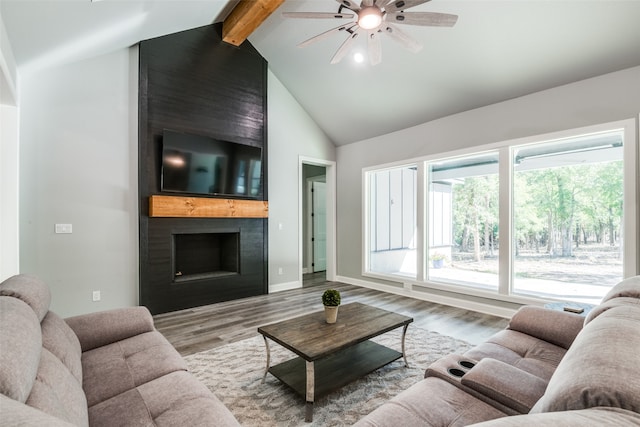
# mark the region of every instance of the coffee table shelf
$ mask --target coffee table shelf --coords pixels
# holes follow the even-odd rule
[[[372,341],[365,341],[315,362],[315,398],[320,397],[335,391],[348,384],[392,362],[401,358],[403,354]],[[300,395],[305,397],[307,384],[306,373],[306,361],[299,357],[295,358],[279,364],[270,368],[269,372]]]

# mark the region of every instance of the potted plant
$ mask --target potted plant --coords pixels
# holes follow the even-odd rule
[[[430,260],[431,258],[433,268],[437,268],[435,269],[441,268],[444,266],[444,262],[446,258],[447,257],[443,254],[439,252],[435,252],[431,255]]]
[[[323,293],[322,297],[322,301],[325,309],[326,321],[328,323],[335,323],[337,319],[338,306],[340,305],[341,301],[341,296],[339,291],[332,289],[328,289]]]

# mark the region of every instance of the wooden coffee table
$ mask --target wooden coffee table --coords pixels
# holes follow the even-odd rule
[[[339,306],[338,321],[333,324],[326,324],[324,312],[320,311],[258,328],[258,332],[263,335],[267,354],[267,362],[263,382],[269,372],[286,384],[306,399],[305,421],[312,421],[314,400],[335,390],[403,356],[405,365],[408,366],[405,351],[405,338],[407,329],[413,318],[359,303],[351,303]],[[395,329],[403,327],[400,352],[371,341],[369,339]],[[300,356],[271,367],[269,342],[267,337]]]

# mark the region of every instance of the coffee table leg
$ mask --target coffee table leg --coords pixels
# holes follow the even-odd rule
[[[264,340],[266,348],[267,357],[266,364],[265,372],[262,381],[262,383],[264,383],[266,379],[266,377],[269,371],[270,365],[270,349],[268,341],[266,336],[263,335]]]
[[[315,387],[315,383],[314,362],[306,361],[306,394],[305,417],[305,422],[312,422],[313,418],[314,393]]]
[[[405,324],[407,325],[404,325],[402,336],[402,345],[401,343],[402,348],[402,352],[404,360],[405,365],[408,369],[409,365],[406,357],[405,344],[405,340],[406,334],[409,324]]]

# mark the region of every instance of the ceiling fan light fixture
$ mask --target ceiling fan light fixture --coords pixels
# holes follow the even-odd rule
[[[361,9],[358,13],[358,20],[357,22],[360,27],[366,30],[370,30],[378,27],[382,22],[382,14],[381,10],[377,7],[373,6],[368,6]]]
[[[354,13],[341,13],[344,7],[357,14],[356,20],[321,33],[297,45],[302,48],[314,42],[324,39],[333,34],[341,32],[347,36],[329,62],[335,64],[341,61],[353,47],[354,42],[358,37],[367,36],[367,52],[369,61],[372,66],[379,64],[382,58],[382,49],[381,38],[389,37],[406,49],[415,53],[423,47],[418,41],[401,31],[395,24],[413,25],[431,27],[453,27],[457,21],[458,15],[433,12],[404,12],[409,9],[429,1],[430,0],[335,0],[341,5],[336,14],[324,12],[284,12],[282,17],[293,18],[343,19],[354,19]]]

